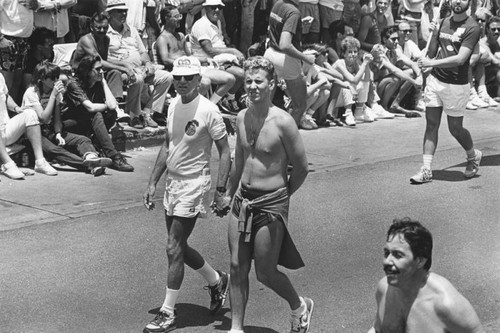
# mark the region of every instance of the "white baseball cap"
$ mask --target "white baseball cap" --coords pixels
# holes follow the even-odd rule
[[[173,75],[189,75],[200,74],[201,70],[201,64],[199,60],[195,57],[189,56],[182,56],[175,60],[173,65],[173,69],[171,73]]]
[[[223,2],[220,0],[206,0],[203,4],[202,6],[225,6]]]

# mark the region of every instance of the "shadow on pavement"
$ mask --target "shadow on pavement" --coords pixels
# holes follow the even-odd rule
[[[481,160],[480,167],[483,166],[500,166],[500,154],[495,154],[497,155],[483,155],[482,159]],[[467,165],[467,161],[459,164],[451,166],[448,168],[460,167],[464,167]]]
[[[218,314],[214,316],[210,315],[208,308],[199,305],[186,303],[176,303],[177,323],[177,328],[194,327],[201,327],[208,326],[216,322],[221,322],[216,327],[216,329],[230,331],[230,319],[224,315],[231,311],[226,307],[222,308]],[[155,315],[159,312],[160,308],[150,309],[148,313]]]
[[[278,332],[272,329],[268,328],[259,327],[251,326],[244,326],[245,332],[252,333],[278,333]]]
[[[447,170],[433,170],[432,173],[432,177],[433,181],[440,181],[457,182],[466,181],[473,178],[480,177],[480,175],[476,175],[475,177],[471,178],[465,178],[464,175],[463,171]]]

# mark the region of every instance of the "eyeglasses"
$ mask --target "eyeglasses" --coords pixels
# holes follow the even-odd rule
[[[491,31],[496,32],[500,32],[500,28],[490,28]]]
[[[405,29],[403,30],[399,30],[400,32],[405,33],[410,33],[413,31],[410,29]]]
[[[485,23],[486,21],[486,19],[482,19],[478,18],[475,20],[479,23]]]
[[[216,9],[223,10],[223,6],[219,5],[217,6],[206,6],[209,8],[213,10],[218,10]]]
[[[388,39],[394,42],[398,41],[399,39],[399,37],[393,37],[391,38]]]
[[[173,79],[177,81],[181,81],[183,77],[185,80],[186,81],[192,81],[195,75],[194,74],[192,75],[173,75]]]

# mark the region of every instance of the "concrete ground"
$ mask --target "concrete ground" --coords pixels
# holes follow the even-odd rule
[[[379,120],[372,124],[360,124],[354,128],[327,128],[301,133],[306,146],[311,172],[302,189],[291,199],[290,230],[307,265],[298,271],[286,271],[299,292],[314,299],[316,306],[311,332],[366,332],[372,324],[375,312],[374,291],[378,279],[382,277],[382,251],[385,233],[393,218],[407,216],[420,220],[433,232],[435,244],[432,270],[448,278],[472,303],[488,333],[500,332],[500,199],[500,111],[496,109],[469,111],[464,122],[484,156],[478,177],[466,180],[462,174],[465,164],[465,154],[448,132],[444,117],[441,127],[439,145],[434,164],[434,182],[422,185],[409,185],[409,179],[420,167],[424,118],[412,119]],[[141,199],[159,147],[154,147],[127,151],[129,161],[137,170],[133,173],[121,173],[111,170],[104,176],[96,178],[75,171],[61,171],[57,177],[38,175],[18,182],[0,176],[0,332],[64,332],[139,332],[154,316],[164,297],[166,260],[164,250],[165,229],[161,201],[163,183],[159,185],[156,202],[158,209],[148,213],[142,206]],[[200,332],[227,331],[231,327],[228,303],[219,316],[211,317],[206,309],[209,299],[201,278],[187,269],[178,306],[179,320],[178,332]],[[284,332],[289,330],[287,304],[257,281],[252,271],[246,332]],[[228,269],[228,253],[226,237],[227,221],[210,215],[205,219],[200,219],[190,241],[215,268]]]

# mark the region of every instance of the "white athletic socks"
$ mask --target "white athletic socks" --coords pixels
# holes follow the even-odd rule
[[[231,329],[231,330],[227,332],[229,333],[244,333],[244,332],[243,330]]]
[[[178,297],[179,291],[179,290],[170,289],[166,286],[166,296],[163,304],[160,310],[161,312],[165,312],[170,314],[174,314],[175,305]]]
[[[430,170],[432,170],[431,165],[432,165],[433,155],[427,154],[423,154],[423,166],[429,169]]]
[[[304,313],[307,311],[307,306],[303,298],[304,297],[299,297],[301,304],[297,309],[291,311],[292,316],[299,317]]]
[[[220,278],[219,274],[205,261],[204,265],[199,269],[195,271],[197,272],[207,281],[209,286],[213,286],[217,284]]]
[[[222,98],[222,96],[220,96],[216,93],[213,93],[211,99],[211,101],[215,104],[217,104]]]
[[[234,100],[235,98],[235,94],[227,93],[227,99],[230,100]]]

